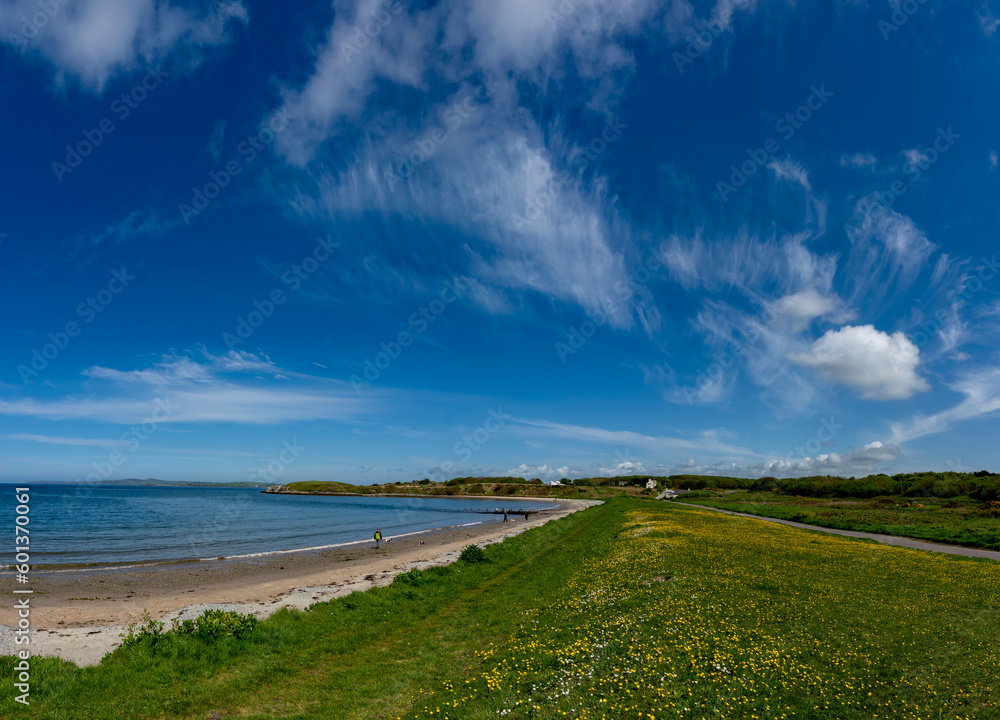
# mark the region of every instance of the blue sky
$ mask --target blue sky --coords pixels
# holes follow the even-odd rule
[[[0,266],[5,325],[0,354],[0,473],[7,479],[337,480],[362,483],[487,474],[514,474],[545,479],[644,472],[758,475],[1000,469],[996,442],[1000,404],[1000,269],[997,265],[1000,4],[985,2],[545,0],[311,3],[0,0],[0,124],[5,170],[0,176]]]

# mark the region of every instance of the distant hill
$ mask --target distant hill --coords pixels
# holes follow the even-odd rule
[[[148,486],[172,486],[195,487],[247,487],[260,488],[267,487],[267,483],[261,483],[244,481],[238,482],[209,482],[187,481],[172,481],[153,478],[140,479],[134,478],[117,480],[102,480],[96,484],[115,485]]]

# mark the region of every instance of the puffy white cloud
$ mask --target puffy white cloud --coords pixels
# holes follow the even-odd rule
[[[846,384],[859,391],[863,398],[881,400],[909,398],[917,392],[927,390],[930,385],[915,372],[920,360],[919,350],[901,331],[888,336],[871,325],[847,326],[827,332],[813,343],[807,352],[789,354],[792,360],[816,370],[827,380]]]
[[[39,54],[54,66],[58,82],[62,84],[67,77],[78,79],[83,86],[99,93],[114,74],[150,64],[155,65],[178,53],[186,65],[197,66],[206,48],[224,44],[230,40],[232,27],[248,23],[248,13],[242,2],[215,2],[207,12],[198,12],[160,0],[76,0],[71,3],[53,1],[49,6],[54,9],[47,13],[36,0],[1,0],[0,5],[0,33],[23,55]]]

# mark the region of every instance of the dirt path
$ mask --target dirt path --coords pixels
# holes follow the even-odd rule
[[[856,538],[870,539],[881,543],[914,549],[971,557],[984,558],[1000,562],[1000,551],[995,551],[929,542],[903,537],[844,530],[829,528],[786,520],[743,513],[689,503],[679,503],[684,505],[746,518],[782,524],[798,528]]]

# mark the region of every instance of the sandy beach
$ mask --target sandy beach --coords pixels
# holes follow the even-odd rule
[[[192,618],[211,608],[234,610],[264,618],[284,607],[300,609],[357,591],[390,583],[397,573],[453,562],[467,544],[491,544],[600,502],[585,500],[551,500],[559,508],[532,514],[527,522],[519,515],[507,523],[496,521],[398,538],[374,547],[374,542],[316,551],[283,553],[250,559],[175,563],[149,567],[99,571],[91,570],[32,574],[28,587],[35,592],[31,596],[32,656],[55,656],[82,665],[98,664],[103,656],[117,647],[125,625],[148,609],[151,616],[168,624],[173,618]],[[0,656],[15,653],[12,630],[15,611],[6,611],[0,619]],[[0,582],[4,595],[13,598],[14,577],[7,575]]]

